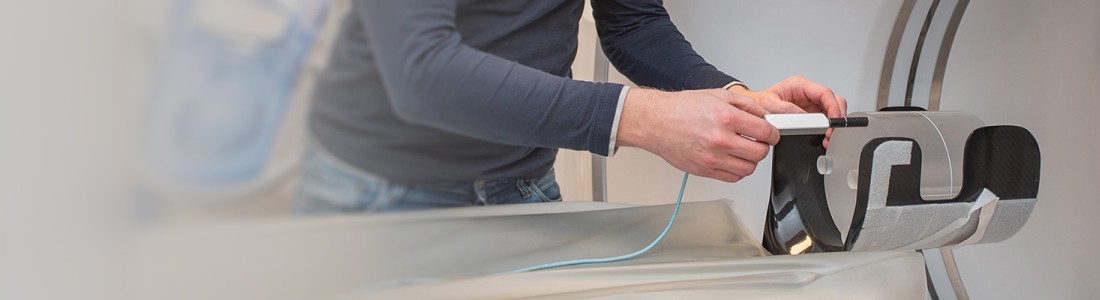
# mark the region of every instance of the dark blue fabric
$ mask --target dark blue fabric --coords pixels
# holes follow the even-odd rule
[[[698,55],[672,22],[661,1],[634,1],[626,0],[606,1],[592,0],[593,13],[603,49],[608,58],[617,69],[638,85],[671,91],[703,89],[723,87],[736,79],[719,71]]]
[[[580,0],[479,1],[475,0],[354,0],[351,14],[344,20],[328,67],[318,80],[309,124],[314,138],[338,158],[354,166],[397,182],[420,182],[538,177],[552,167],[557,148],[578,149],[606,156],[621,85],[570,80],[570,67],[576,54],[578,23],[584,3]],[[602,42],[612,62],[636,83],[668,90],[715,88],[734,80],[703,61],[673,26],[660,1],[592,1]]]

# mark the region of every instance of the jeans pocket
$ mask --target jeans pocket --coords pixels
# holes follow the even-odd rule
[[[562,201],[562,198],[559,186],[554,178],[553,172],[552,171],[541,178],[528,180],[520,180],[521,190],[525,194],[530,194],[536,196],[542,202],[558,202]]]

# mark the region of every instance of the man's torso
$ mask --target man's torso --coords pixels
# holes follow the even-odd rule
[[[328,67],[318,80],[309,125],[314,138],[327,150],[343,161],[363,170],[399,182],[418,182],[537,177],[551,168],[557,149],[499,144],[469,137],[438,128],[407,122],[396,115],[390,104],[403,99],[389,99],[371,53],[371,42],[364,32],[363,25],[353,13],[343,21]],[[458,2],[455,23],[465,45],[558,76],[570,76],[570,67],[576,54],[578,22],[583,8],[583,1],[575,0],[481,1],[467,0]]]

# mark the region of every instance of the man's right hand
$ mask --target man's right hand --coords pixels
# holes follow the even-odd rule
[[[692,174],[730,182],[738,181],[754,172],[758,163],[766,157],[772,145],[778,142],[780,136],[778,130],[762,118],[768,112],[749,97],[731,93],[721,89],[669,92],[637,88],[631,88],[626,96],[616,139],[618,145],[638,147],[658,155],[677,168]]]

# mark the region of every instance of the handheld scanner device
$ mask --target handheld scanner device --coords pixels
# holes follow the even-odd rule
[[[829,119],[820,114],[770,115],[764,117],[779,129],[783,136],[773,149],[772,187],[763,238],[764,248],[775,254],[795,254],[818,252],[922,249],[1001,241],[1015,235],[1027,220],[1035,203],[1039,184],[1040,154],[1037,142],[1028,130],[1017,126],[987,126],[974,116],[965,112],[885,111],[854,113],[847,118]],[[821,144],[827,128],[850,127],[833,131],[827,151]]]
[[[801,114],[771,114],[765,115],[764,119],[779,130],[781,135],[810,135],[825,134],[828,128],[859,127],[863,127],[867,126],[869,121],[867,117],[851,117],[827,118],[824,114],[818,113],[805,113]]]

